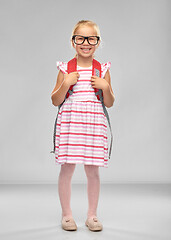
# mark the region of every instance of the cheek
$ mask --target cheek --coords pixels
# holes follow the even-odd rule
[[[96,49],[96,45],[94,46],[92,46],[92,50],[95,51]]]
[[[75,45],[75,50],[78,52],[80,50],[80,46],[79,45]]]
[[[96,51],[96,47],[92,47],[92,52],[94,53]]]

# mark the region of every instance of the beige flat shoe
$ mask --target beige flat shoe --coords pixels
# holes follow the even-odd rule
[[[73,218],[71,217],[63,217],[62,220],[62,228],[65,230],[69,231],[73,231],[77,230],[77,226]]]
[[[94,217],[92,218],[88,218],[85,223],[85,225],[90,229],[88,230],[95,231],[101,231],[103,228],[102,224],[101,224],[97,218],[98,217]]]

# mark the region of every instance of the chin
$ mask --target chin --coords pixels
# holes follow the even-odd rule
[[[82,57],[88,58],[93,57],[94,52],[92,53],[87,53],[89,54],[83,53],[78,53],[78,55],[80,55]]]

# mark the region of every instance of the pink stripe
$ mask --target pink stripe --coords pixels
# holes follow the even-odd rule
[[[81,96],[88,97],[86,96],[91,97],[89,96],[96,98],[97,98],[95,94],[93,93],[95,92],[88,91],[87,90],[88,94],[84,91],[81,92],[83,93],[79,93],[74,91],[72,95],[70,95],[70,98],[75,98],[75,96],[78,97],[83,97]]]
[[[80,79],[77,81],[78,84],[79,82],[91,82],[91,80],[86,80],[84,79],[82,80],[82,79]],[[84,85],[87,85],[87,83],[85,83]],[[77,85],[79,85],[77,84]],[[83,85],[83,84],[82,85]],[[76,85],[75,85],[76,86]],[[79,86],[80,86],[80,85]]]
[[[101,149],[102,150],[98,149],[90,148],[89,149],[85,148],[79,148],[77,147],[79,151],[82,151],[78,153],[81,154],[82,152],[84,156],[85,154],[84,155],[85,151],[87,155],[92,153],[93,152],[96,157],[98,157],[100,153],[100,156],[103,156],[103,154],[107,156],[108,152],[108,148],[107,150]],[[60,145],[60,152],[61,154],[65,154],[66,152],[70,152],[70,154],[75,153],[75,154],[79,152],[74,150],[76,149],[66,147],[61,147]],[[59,153],[59,147],[56,147],[56,153]]]
[[[88,72],[92,72],[92,69],[77,69],[78,72]],[[84,73],[82,73],[82,74],[83,74]]]
[[[71,94],[71,96],[78,97],[82,96],[80,97],[85,96],[83,97],[89,96],[90,98],[90,96],[94,98],[98,98],[96,97],[94,92],[90,90],[86,91],[82,90],[84,91],[74,91],[72,96]]]
[[[96,91],[92,90],[84,90],[80,91],[73,91],[73,93],[85,93],[90,92],[94,93]]]
[[[91,79],[92,74],[90,73],[85,72],[81,72],[80,75],[80,77],[87,76],[89,76]],[[92,72],[92,71],[91,70],[91,72]]]
[[[106,122],[104,120],[102,125],[101,122],[103,121],[99,121],[99,118],[102,119],[100,118],[102,118],[100,115],[98,119],[97,115],[95,119],[95,122],[90,123],[88,122],[84,122],[84,120],[85,119],[79,119],[77,118],[76,120],[76,117],[81,117],[81,114],[76,115],[76,114],[74,115],[73,113],[72,118],[73,122],[74,120],[76,121],[71,123],[72,125],[70,126],[74,128],[76,125],[77,129],[76,127],[77,130],[78,126],[77,124],[80,124],[79,128],[80,127],[85,127],[86,125],[90,125],[86,127],[96,127],[97,131],[98,130],[102,129],[99,127],[98,129],[98,126],[104,126],[102,127],[107,128]],[[56,125],[60,127],[61,125],[61,123],[70,124],[70,116],[66,114],[65,116],[65,120],[63,117],[61,121],[61,118],[59,118],[59,124],[58,121]],[[79,121],[83,121],[83,122],[77,122],[77,120]],[[63,126],[67,128],[69,126]]]
[[[66,119],[62,119],[63,120],[67,122],[67,120],[70,120],[70,116],[66,114],[64,114],[65,118]],[[73,119],[75,116],[75,118],[78,117],[82,117],[82,115],[80,114],[72,114]],[[96,121],[100,119],[99,118],[102,116],[98,116],[100,117],[98,118],[97,117],[96,115],[95,122],[98,122]],[[61,119],[61,115],[60,117],[59,115],[59,120],[58,120],[60,123]],[[105,125],[104,124],[105,129],[107,127],[105,123],[105,121],[103,121]],[[59,126],[62,124],[58,123],[56,124]]]

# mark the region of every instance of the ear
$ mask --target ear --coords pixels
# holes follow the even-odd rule
[[[99,40],[97,46],[96,44],[96,49],[99,47],[101,40]]]
[[[72,47],[75,48],[75,44],[73,40],[72,41]]]

